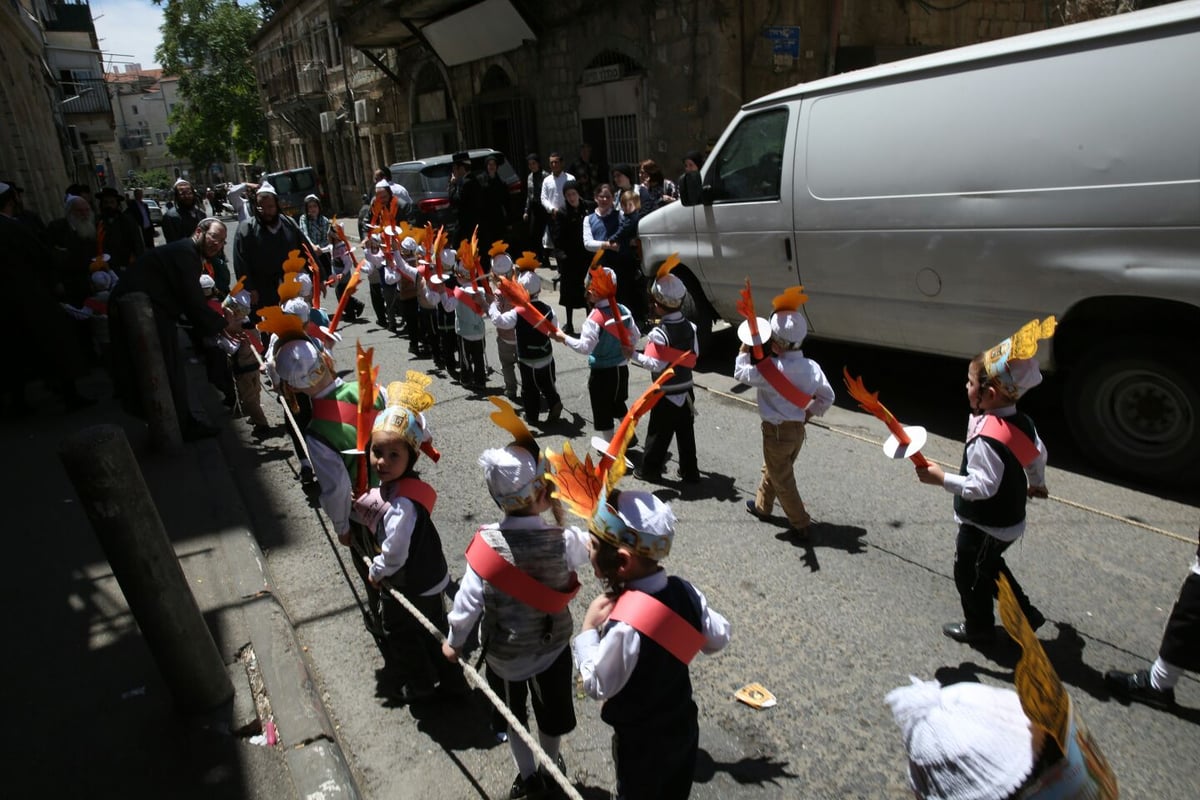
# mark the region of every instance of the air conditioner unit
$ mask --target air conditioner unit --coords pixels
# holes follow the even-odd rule
[[[365,99],[360,99],[355,101],[355,121],[360,124],[371,123],[375,121],[375,106],[373,101]]]
[[[336,112],[330,111],[320,113],[320,131],[324,134],[334,133],[336,128]]]

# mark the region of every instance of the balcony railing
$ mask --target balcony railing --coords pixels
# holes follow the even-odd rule
[[[62,111],[66,114],[84,114],[111,113],[111,105],[106,82],[99,78],[78,78],[67,81],[60,81],[60,87],[64,98],[61,102]]]

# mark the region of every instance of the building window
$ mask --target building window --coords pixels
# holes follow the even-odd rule
[[[605,136],[610,163],[638,162],[638,155],[637,119],[635,114],[605,117]]]
[[[138,115],[139,113],[138,105],[134,104],[132,105],[131,106],[131,110],[133,115]]]
[[[164,142],[164,134],[160,132],[155,133],[156,144],[161,146]]]

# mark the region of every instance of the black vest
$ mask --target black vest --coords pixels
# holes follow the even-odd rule
[[[696,714],[688,667],[647,636],[639,633],[640,645],[638,660],[626,685],[602,705],[601,714],[603,721],[615,727],[628,726],[663,728],[674,726]],[[665,588],[652,596],[680,615],[699,631],[702,627],[698,602],[690,583],[671,575]]]
[[[422,595],[442,580],[449,573],[438,531],[427,510],[418,502],[412,500],[412,505],[416,510],[416,520],[411,537],[407,561],[402,568],[388,577],[393,586],[406,595]],[[381,544],[382,521],[376,532],[376,542]]]
[[[694,346],[696,333],[692,325],[687,318],[673,321],[663,321],[660,325],[666,335],[668,346],[683,351],[691,351]],[[664,393],[669,395],[686,393],[691,390],[693,383],[692,368],[677,364],[674,368],[674,376],[664,384]],[[652,372],[652,378],[657,379],[662,372]]]
[[[1027,481],[1024,471],[1017,459],[1007,447],[991,437],[979,436],[990,447],[1001,457],[1004,467],[999,488],[994,496],[985,500],[968,501],[959,496],[955,496],[954,509],[960,518],[969,522],[994,528],[1009,527],[1024,521],[1026,515]],[[1036,431],[1033,421],[1020,411],[1003,419],[1029,437],[1031,441],[1036,441]],[[967,455],[965,447],[959,474],[967,475]]]
[[[524,361],[535,361],[547,358],[552,355],[553,349],[552,343],[548,336],[537,330],[522,317],[518,315],[516,329],[518,359]],[[551,312],[551,306],[539,300],[532,300],[531,305],[548,318]]]

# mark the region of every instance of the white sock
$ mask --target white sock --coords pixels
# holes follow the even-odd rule
[[[551,761],[556,761],[560,750],[561,736],[552,736],[542,733],[539,729],[538,736],[540,747],[547,753]]]
[[[536,772],[536,761],[532,751],[523,739],[509,726],[508,732],[510,748],[516,765],[522,778],[527,779]]]
[[[1164,691],[1173,689],[1180,679],[1183,671],[1180,667],[1175,666],[1158,657],[1150,669],[1150,684],[1155,690]]]

